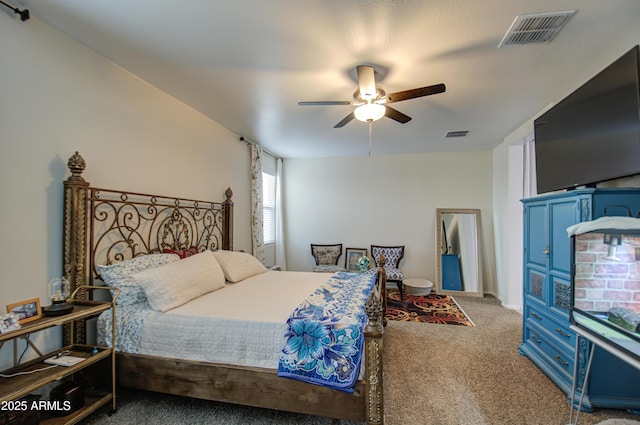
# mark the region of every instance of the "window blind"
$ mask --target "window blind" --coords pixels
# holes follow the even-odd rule
[[[264,244],[270,244],[275,243],[275,206],[276,184],[276,176],[265,172],[262,173],[263,187],[263,230]]]

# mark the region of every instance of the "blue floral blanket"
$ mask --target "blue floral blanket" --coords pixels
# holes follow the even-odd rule
[[[329,387],[351,393],[358,378],[364,345],[364,327],[368,321],[364,308],[366,301],[372,292],[376,282],[377,274],[365,274],[338,272],[300,304],[287,320],[286,344],[281,353],[277,375]]]

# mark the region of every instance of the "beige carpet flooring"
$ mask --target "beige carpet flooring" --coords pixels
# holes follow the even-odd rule
[[[458,302],[474,323],[476,327],[389,321],[385,333],[384,354],[385,416],[387,425],[563,425],[569,422],[569,408],[567,397],[532,363],[516,351],[521,339],[521,315],[514,311],[503,308],[492,297],[478,298],[455,297]],[[301,415],[129,390],[122,390],[118,396],[119,408],[115,415],[107,416],[103,410],[84,420],[83,425],[136,424],[216,424],[225,425],[266,424],[353,425],[353,422]],[[594,425],[607,420],[606,424],[615,425],[640,418],[622,410],[598,409],[592,413],[580,413],[581,425]]]
[[[414,323],[389,323],[385,338],[386,410],[393,419],[392,424],[406,424],[489,425],[498,424],[559,425],[568,423],[570,413],[567,396],[554,385],[529,359],[520,355],[517,350],[521,337],[522,316],[516,312],[501,307],[495,299],[488,297],[483,299],[456,297],[457,301],[476,326],[472,327],[429,325]],[[634,418],[634,416],[619,410],[599,409],[592,413],[580,413],[580,424],[595,424],[608,418]]]

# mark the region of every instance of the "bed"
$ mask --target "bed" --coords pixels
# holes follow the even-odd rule
[[[144,319],[145,329],[155,328],[155,334],[146,330],[140,335],[125,330],[125,325],[117,326],[120,334],[137,337],[137,349],[117,345],[117,383],[122,386],[177,395],[376,424],[384,424],[382,348],[383,344],[383,320],[381,295],[385,290],[384,266],[371,275],[374,279],[356,278],[348,273],[335,275],[309,272],[262,271],[252,274],[245,271],[259,266],[241,261],[234,269],[239,275],[228,276],[225,266],[223,287],[206,293],[176,307],[169,302],[160,306],[165,312],[147,311],[135,302],[116,306],[116,317],[127,315]],[[233,192],[228,188],[222,202],[201,201],[91,187],[82,176],[85,160],[77,152],[67,161],[71,175],[64,183],[63,271],[74,291],[78,287],[85,298],[92,299],[94,293],[81,287],[99,284],[106,267],[146,258],[187,257],[189,252],[198,254],[170,263],[186,267],[187,261],[209,261],[209,253],[223,266],[226,257],[247,259],[248,254],[233,252]],[[370,286],[369,292],[361,296],[362,330],[361,365],[354,376],[355,383],[348,388],[324,386],[285,377],[286,363],[281,346],[292,322],[283,318],[281,309],[304,305],[304,295],[316,288],[313,293],[332,299],[330,283],[337,285],[356,280]],[[276,336],[276,342],[270,339],[277,352],[261,358],[242,359],[235,353],[216,349],[226,345],[208,336],[201,339],[201,353],[193,356],[178,354],[170,347],[180,335],[181,330],[174,330],[176,337],[170,337],[171,323],[180,321],[194,311],[201,311],[201,332],[214,328],[236,336],[239,325],[250,336],[252,326],[262,327]],[[291,292],[293,297],[276,310],[272,301],[283,292]],[[82,323],[74,337],[85,343],[87,330]],[[258,320],[256,310],[268,305],[264,321]],[[148,317],[159,316],[158,325],[147,326]],[[156,346],[165,332],[168,337],[164,348]],[[240,323],[249,317],[255,324]],[[228,308],[233,305],[243,305],[242,309]],[[244,342],[260,338],[247,337]],[[138,277],[148,274],[144,269]],[[274,360],[281,356],[279,366]]]

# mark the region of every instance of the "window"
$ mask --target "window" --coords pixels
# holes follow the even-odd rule
[[[263,230],[264,244],[271,244],[275,243],[275,206],[276,184],[276,176],[268,173],[262,172],[263,196]]]

